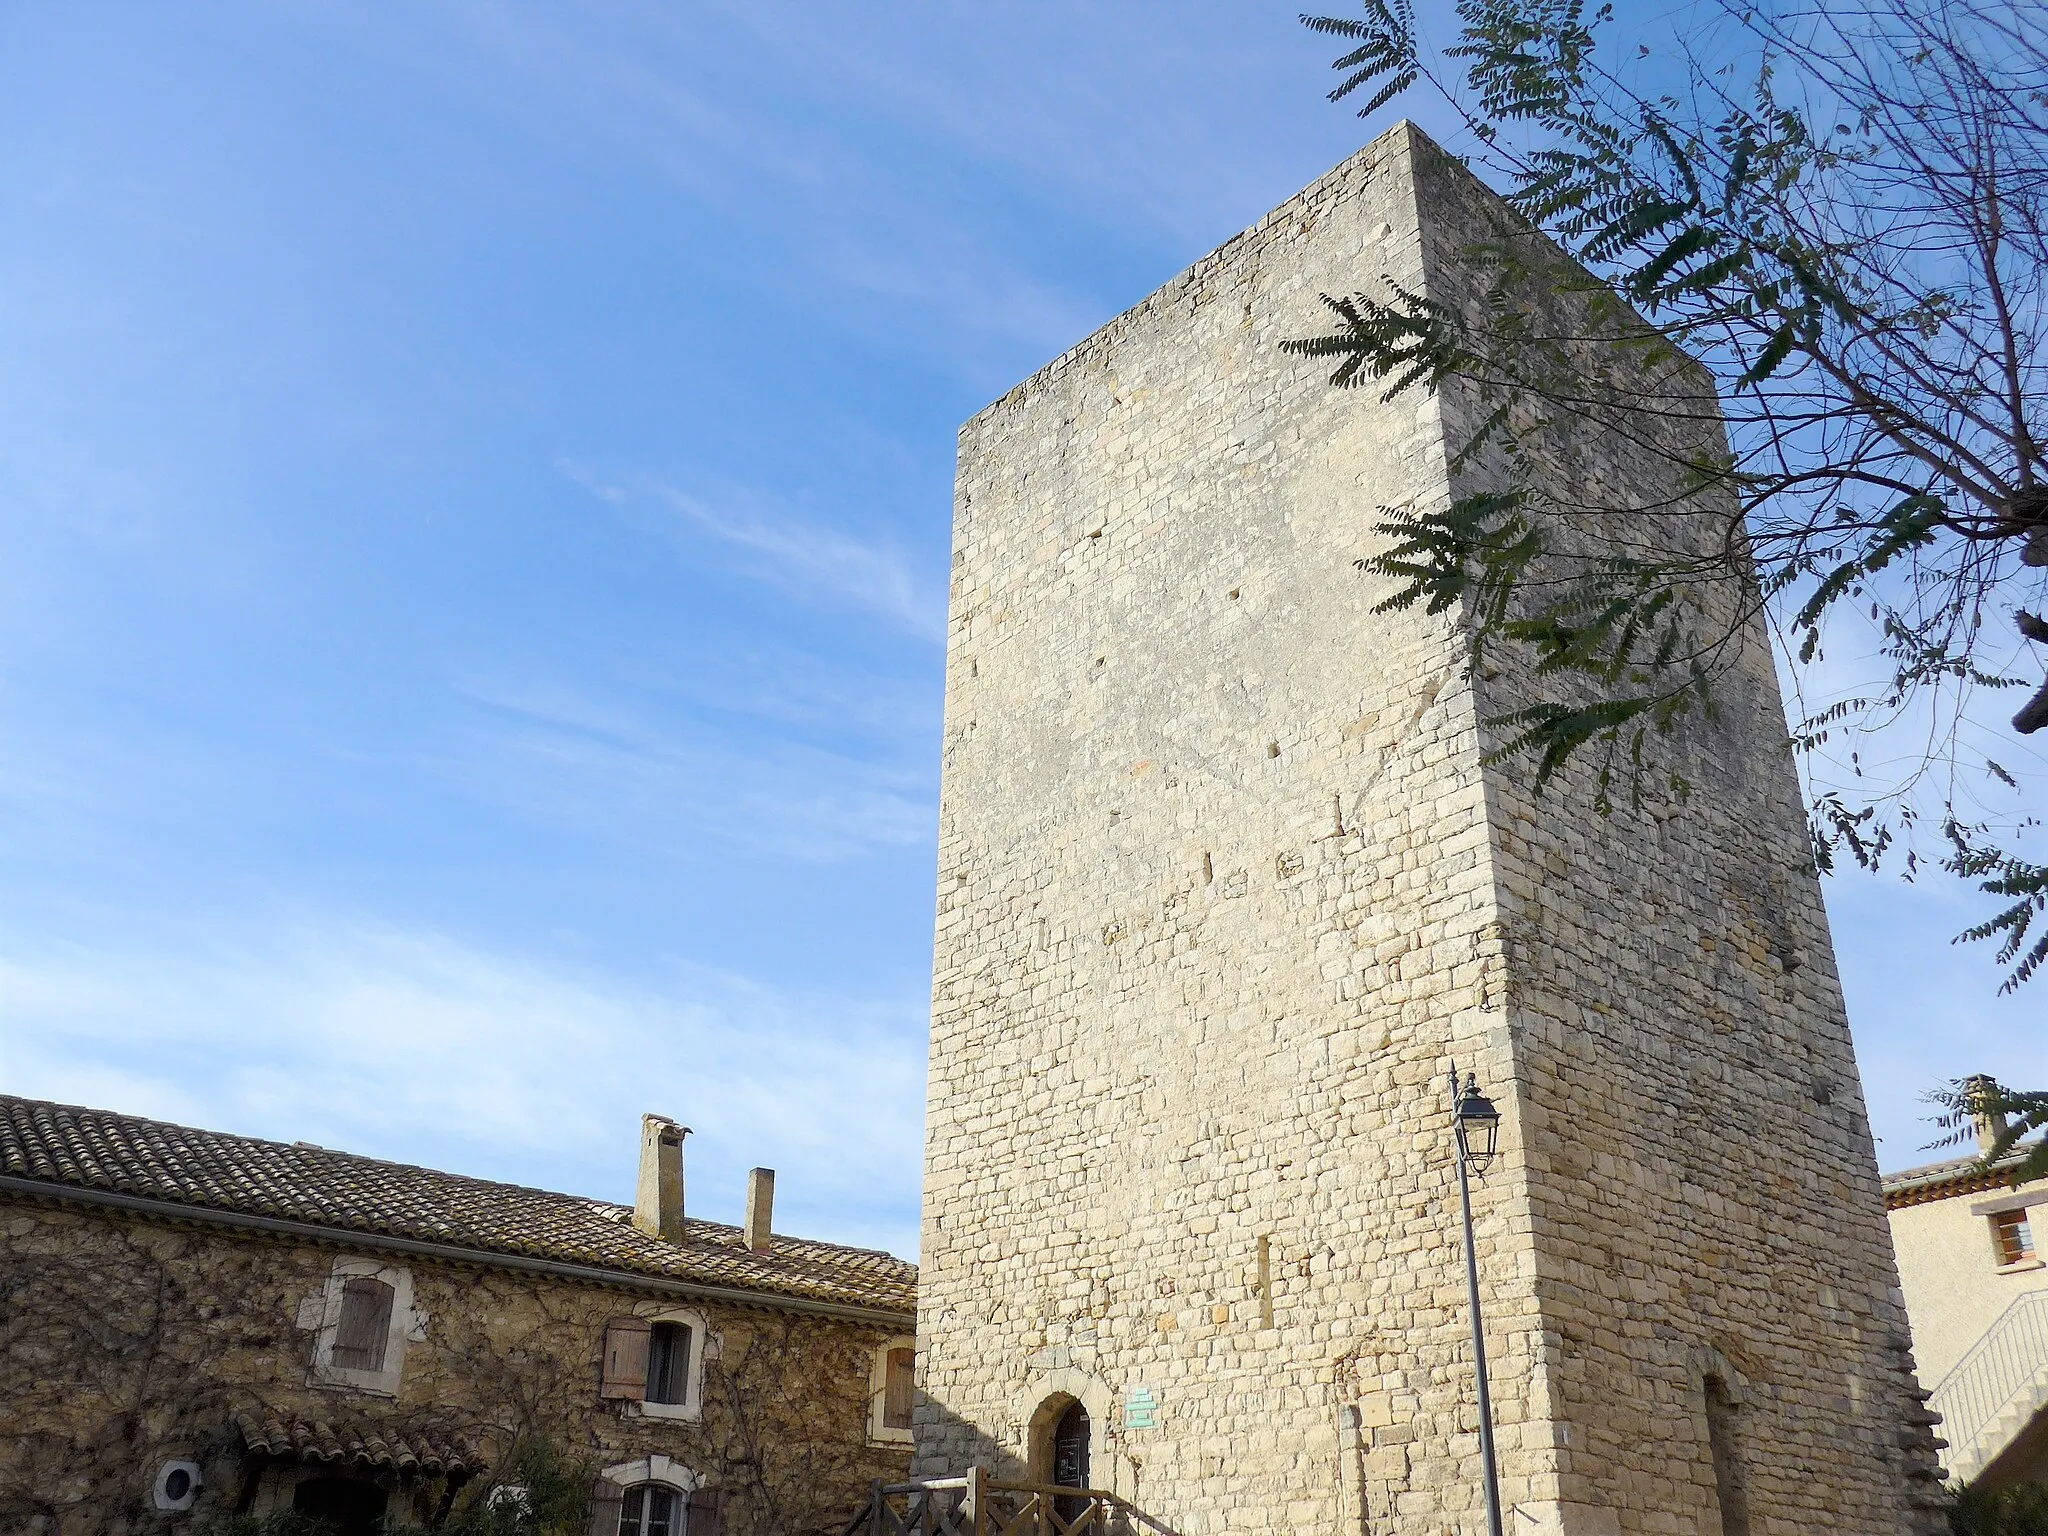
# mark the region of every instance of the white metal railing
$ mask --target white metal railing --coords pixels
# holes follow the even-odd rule
[[[2048,1290],[2035,1290],[2016,1297],[1997,1321],[1930,1393],[1929,1407],[1943,1416],[1943,1437],[1950,1442],[1950,1466],[1962,1476],[1974,1475],[2001,1448],[1982,1445],[2007,1409],[2032,1390],[2048,1365]]]

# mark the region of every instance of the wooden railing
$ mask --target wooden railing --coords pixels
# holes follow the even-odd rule
[[[1113,1493],[1099,1490],[998,1482],[977,1466],[965,1476],[899,1484],[875,1483],[870,1503],[847,1528],[844,1536],[1142,1536],[1176,1536],[1169,1528]]]

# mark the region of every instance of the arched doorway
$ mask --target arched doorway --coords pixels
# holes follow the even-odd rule
[[[1082,1489],[1089,1487],[1090,1417],[1080,1401],[1071,1399],[1052,1428],[1050,1480],[1055,1486]]]
[[[1051,1482],[1058,1487],[1081,1489],[1089,1488],[1090,1434],[1090,1417],[1080,1401],[1072,1400],[1054,1423],[1051,1439]],[[1062,1524],[1080,1520],[1085,1512],[1085,1501],[1077,1498],[1055,1498],[1055,1510]]]
[[[1026,1443],[1027,1481],[1035,1485],[1084,1486],[1087,1469],[1087,1441],[1090,1416],[1076,1395],[1056,1390],[1042,1398],[1030,1414]],[[1070,1471],[1070,1478],[1060,1476],[1063,1460]],[[1078,1470],[1082,1480],[1072,1482],[1071,1471]],[[1078,1450],[1078,1468],[1074,1459]]]

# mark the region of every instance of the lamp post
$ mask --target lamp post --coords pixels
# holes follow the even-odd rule
[[[1496,1153],[1500,1116],[1493,1103],[1478,1092],[1475,1074],[1468,1074],[1461,1090],[1454,1062],[1449,1077],[1463,1223],[1464,1247],[1477,1385],[1479,1438],[1483,1465],[1489,1536],[1502,1536],[1502,1520],[1491,1421],[1490,1395],[1475,1252],[1469,1172],[1483,1175]]]

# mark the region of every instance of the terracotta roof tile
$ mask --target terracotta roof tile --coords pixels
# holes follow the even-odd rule
[[[485,1469],[485,1458],[456,1434],[415,1427],[396,1432],[366,1423],[312,1421],[293,1417],[243,1415],[234,1420],[250,1453],[284,1460],[362,1468],[387,1468],[403,1473],[472,1476]]]
[[[163,1201],[477,1250],[582,1265],[811,1300],[909,1313],[915,1310],[916,1267],[887,1253],[777,1235],[766,1254],[747,1249],[740,1228],[689,1218],[680,1243],[650,1237],[631,1225],[629,1206],[472,1178],[300,1144],[290,1145],[170,1124],[117,1113],[0,1095],[0,1173],[89,1189],[115,1191]]]
[[[1881,1182],[1888,1209],[1894,1209],[1992,1189],[2018,1187],[2012,1175],[2024,1157],[2034,1150],[2034,1143],[2024,1143],[2014,1147],[1987,1168],[1980,1157],[1966,1156],[1884,1175]]]

